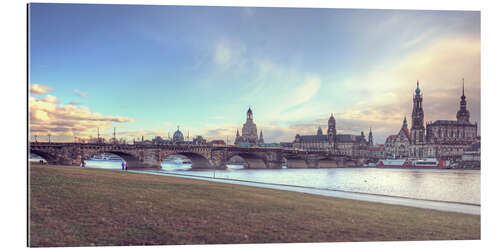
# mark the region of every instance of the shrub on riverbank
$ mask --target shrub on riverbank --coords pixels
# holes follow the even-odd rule
[[[430,210],[335,198],[284,191],[171,177],[75,167],[31,165],[30,169],[30,246],[78,246],[103,245],[194,244],[289,242],[379,241],[394,240],[435,240],[480,239],[480,216]]]

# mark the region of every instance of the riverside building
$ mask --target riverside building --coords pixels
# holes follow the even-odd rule
[[[388,137],[385,146],[387,156],[394,156],[420,158],[425,158],[429,157],[441,159],[452,160],[460,159],[466,150],[473,144],[480,140],[477,134],[477,122],[470,123],[470,114],[467,109],[467,105],[465,93],[464,80],[462,87],[462,96],[460,97],[459,108],[456,114],[456,120],[442,120],[430,121],[424,124],[423,96],[419,87],[419,83],[417,80],[417,87],[413,99],[412,124],[409,141],[398,145],[394,144],[394,140]],[[400,152],[404,152],[404,154],[395,154],[398,150],[396,146],[401,147]]]
[[[370,129],[369,141],[367,141],[362,131],[360,135],[344,134],[337,134],[336,127],[336,122],[332,112],[328,122],[327,134],[323,134],[321,127],[318,127],[316,135],[301,135],[297,134],[291,146],[295,149],[314,151],[328,151],[334,153],[339,153],[351,156],[364,156],[369,153],[368,148],[370,142],[373,143],[373,136]]]

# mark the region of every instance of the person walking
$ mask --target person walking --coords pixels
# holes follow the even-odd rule
[[[125,163],[125,169],[127,172],[128,168],[128,163]]]
[[[125,170],[125,163],[123,160],[121,164],[121,169],[122,171]]]

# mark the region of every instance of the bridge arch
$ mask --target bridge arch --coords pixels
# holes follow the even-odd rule
[[[268,162],[268,160],[265,154],[252,153],[244,152],[234,152],[236,153],[229,154],[227,158],[226,157],[226,162],[230,160],[232,158],[236,156],[238,156],[242,158],[245,162],[245,168],[252,169],[263,169],[267,168]]]
[[[192,152],[187,152],[181,151],[179,152],[170,152],[166,154],[164,154],[162,158],[161,156],[161,161],[162,161],[171,156],[177,155],[181,155],[187,158],[191,161],[192,165],[191,166],[192,169],[211,169],[213,165],[209,163],[211,162],[203,155],[198,153]]]
[[[35,154],[45,159],[48,164],[56,164],[58,163],[58,159],[55,155],[45,151],[40,150],[36,150],[30,149],[30,153]]]
[[[125,151],[113,150],[99,149],[97,150],[88,151],[79,156],[85,160],[89,160],[92,156],[104,153],[107,153],[116,155],[123,159],[128,165],[128,167],[132,169],[135,168],[139,168],[144,167],[144,165],[139,156],[133,154]]]

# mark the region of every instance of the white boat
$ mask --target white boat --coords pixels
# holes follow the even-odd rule
[[[378,167],[390,167],[388,168],[395,167],[407,167],[409,164],[407,160],[408,159],[382,159],[378,161],[377,166]]]
[[[414,168],[446,168],[447,166],[446,162],[443,160],[438,160],[435,158],[427,158],[425,159],[418,159],[411,162],[411,167]]]

